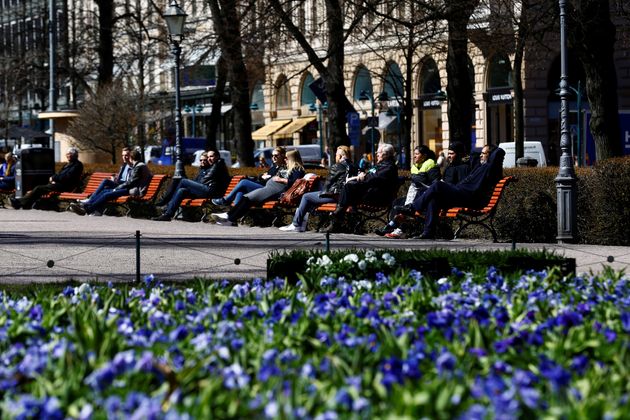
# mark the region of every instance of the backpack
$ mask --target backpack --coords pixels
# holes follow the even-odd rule
[[[283,204],[293,206],[298,206],[302,197],[305,193],[309,192],[310,184],[310,180],[302,178],[295,181],[291,187],[283,194],[279,201]]]

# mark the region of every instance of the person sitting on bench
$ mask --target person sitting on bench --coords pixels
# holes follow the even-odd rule
[[[257,189],[263,188],[267,182],[275,176],[280,171],[286,169],[286,149],[283,147],[276,147],[272,153],[272,158],[273,164],[271,168],[260,176],[257,180],[245,179],[241,180],[231,192],[226,197],[212,199],[212,204],[219,206],[226,206],[232,203],[235,205],[239,202],[242,196]]]
[[[10,152],[5,154],[5,162],[0,165],[0,190],[9,191],[15,189],[15,169],[16,159],[14,155]]]
[[[482,150],[480,157],[480,164],[464,179],[456,185],[452,185],[445,182],[436,182],[423,194],[414,200],[411,206],[400,206],[395,209],[402,214],[415,214],[416,211],[425,213],[425,221],[424,230],[419,239],[432,239],[436,236],[434,232],[438,219],[440,210],[458,207],[480,208],[487,204],[496,185],[502,177],[502,170],[505,151],[495,146],[485,145]]]
[[[408,204],[412,203],[416,196],[424,191],[434,182],[438,180],[441,176],[439,166],[437,166],[435,153],[425,145],[415,147],[413,157],[413,162],[411,166],[411,182],[406,196],[398,198],[393,202],[393,206]],[[389,216],[390,220],[383,228],[375,231],[378,235],[399,238],[404,234],[395,221],[396,212],[392,209]]]
[[[253,205],[276,199],[284,192],[298,179],[302,178],[305,172],[300,154],[298,150],[292,150],[286,153],[287,163],[287,168],[279,170],[277,175],[268,180],[265,186],[243,195],[241,199],[226,213],[213,213],[211,216],[219,225],[236,226],[239,219],[246,214]]]
[[[392,198],[392,191],[398,184],[398,176],[397,167],[395,163],[395,149],[391,144],[385,143],[381,143],[378,147],[376,157],[376,165],[367,172],[363,172],[354,177],[348,179],[341,191],[336,209],[332,214],[332,222],[323,230],[327,232],[339,231],[346,211],[349,207],[363,203],[375,205],[390,205]]]
[[[204,198],[219,197],[223,196],[230,182],[230,176],[225,162],[221,157],[217,150],[212,149],[207,152],[207,156],[206,160],[209,165],[207,170],[203,169],[203,176],[194,180],[182,179],[179,184],[178,188],[161,215],[153,218],[151,220],[162,221],[170,221],[174,216],[183,199],[186,198]]]
[[[83,164],[78,159],[79,153],[78,149],[74,147],[69,147],[66,152],[66,156],[67,162],[58,173],[51,176],[48,184],[36,186],[33,190],[24,195],[21,199],[11,198],[11,206],[16,209],[22,208],[26,209],[30,209],[37,200],[46,194],[53,192],[71,192],[78,188],[81,182],[83,171]]]
[[[131,148],[127,147],[123,147],[121,155],[123,164],[120,166],[117,176],[112,176],[108,179],[104,179],[97,188],[90,196],[95,196],[101,193],[103,189],[110,188],[108,189],[114,188],[123,183],[127,180],[131,173],[132,169],[130,163],[130,158]],[[86,203],[90,200],[89,196],[88,198],[82,200],[78,200],[79,203]]]
[[[306,230],[309,212],[323,204],[336,202],[339,194],[348,177],[356,174],[356,170],[350,159],[350,148],[347,146],[338,146],[336,153],[337,161],[331,168],[323,190],[304,194],[296,211],[291,224],[278,228],[282,231],[301,232]]]
[[[146,164],[141,161],[142,156],[140,150],[132,150],[130,153],[130,161],[132,165],[132,170],[130,175],[127,180],[114,188],[105,188],[97,195],[94,193],[86,203],[73,203],[67,208],[79,215],[89,214],[98,216],[102,214],[108,201],[127,195],[142,197],[146,192],[152,177],[152,174]]]

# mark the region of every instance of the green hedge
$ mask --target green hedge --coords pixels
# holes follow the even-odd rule
[[[577,178],[577,240],[581,243],[630,246],[630,158],[617,158],[604,161],[591,168],[578,168],[576,172]],[[557,167],[545,168],[516,168],[504,170],[505,175],[514,175],[519,180],[507,187],[498,208],[494,223],[501,241],[548,243],[556,242],[557,229],[556,212],[556,185],[555,181],[558,171]],[[463,232],[463,237],[480,238],[488,238],[488,232],[472,225]],[[86,172],[103,171],[117,171],[118,165],[86,164]],[[229,169],[232,175],[254,175],[260,173],[261,169],[253,168]],[[172,174],[172,166],[150,165],[154,173]],[[188,175],[194,175],[196,168],[186,167]],[[321,177],[326,175],[326,170],[315,170]],[[406,186],[402,186],[399,196],[406,193]]]

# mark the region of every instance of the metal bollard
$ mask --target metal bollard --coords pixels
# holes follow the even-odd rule
[[[136,240],[136,282],[140,283],[140,266],[141,268],[140,261],[140,232],[138,229],[135,234]]]

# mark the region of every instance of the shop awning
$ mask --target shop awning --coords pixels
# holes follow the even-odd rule
[[[252,133],[252,139],[255,140],[266,140],[266,139],[291,122],[291,120],[275,120],[257,130]]]
[[[316,117],[312,116],[306,117],[298,118],[294,120],[289,124],[285,126],[279,130],[274,134],[274,138],[291,138],[293,134],[300,131],[310,123],[316,120]]]

